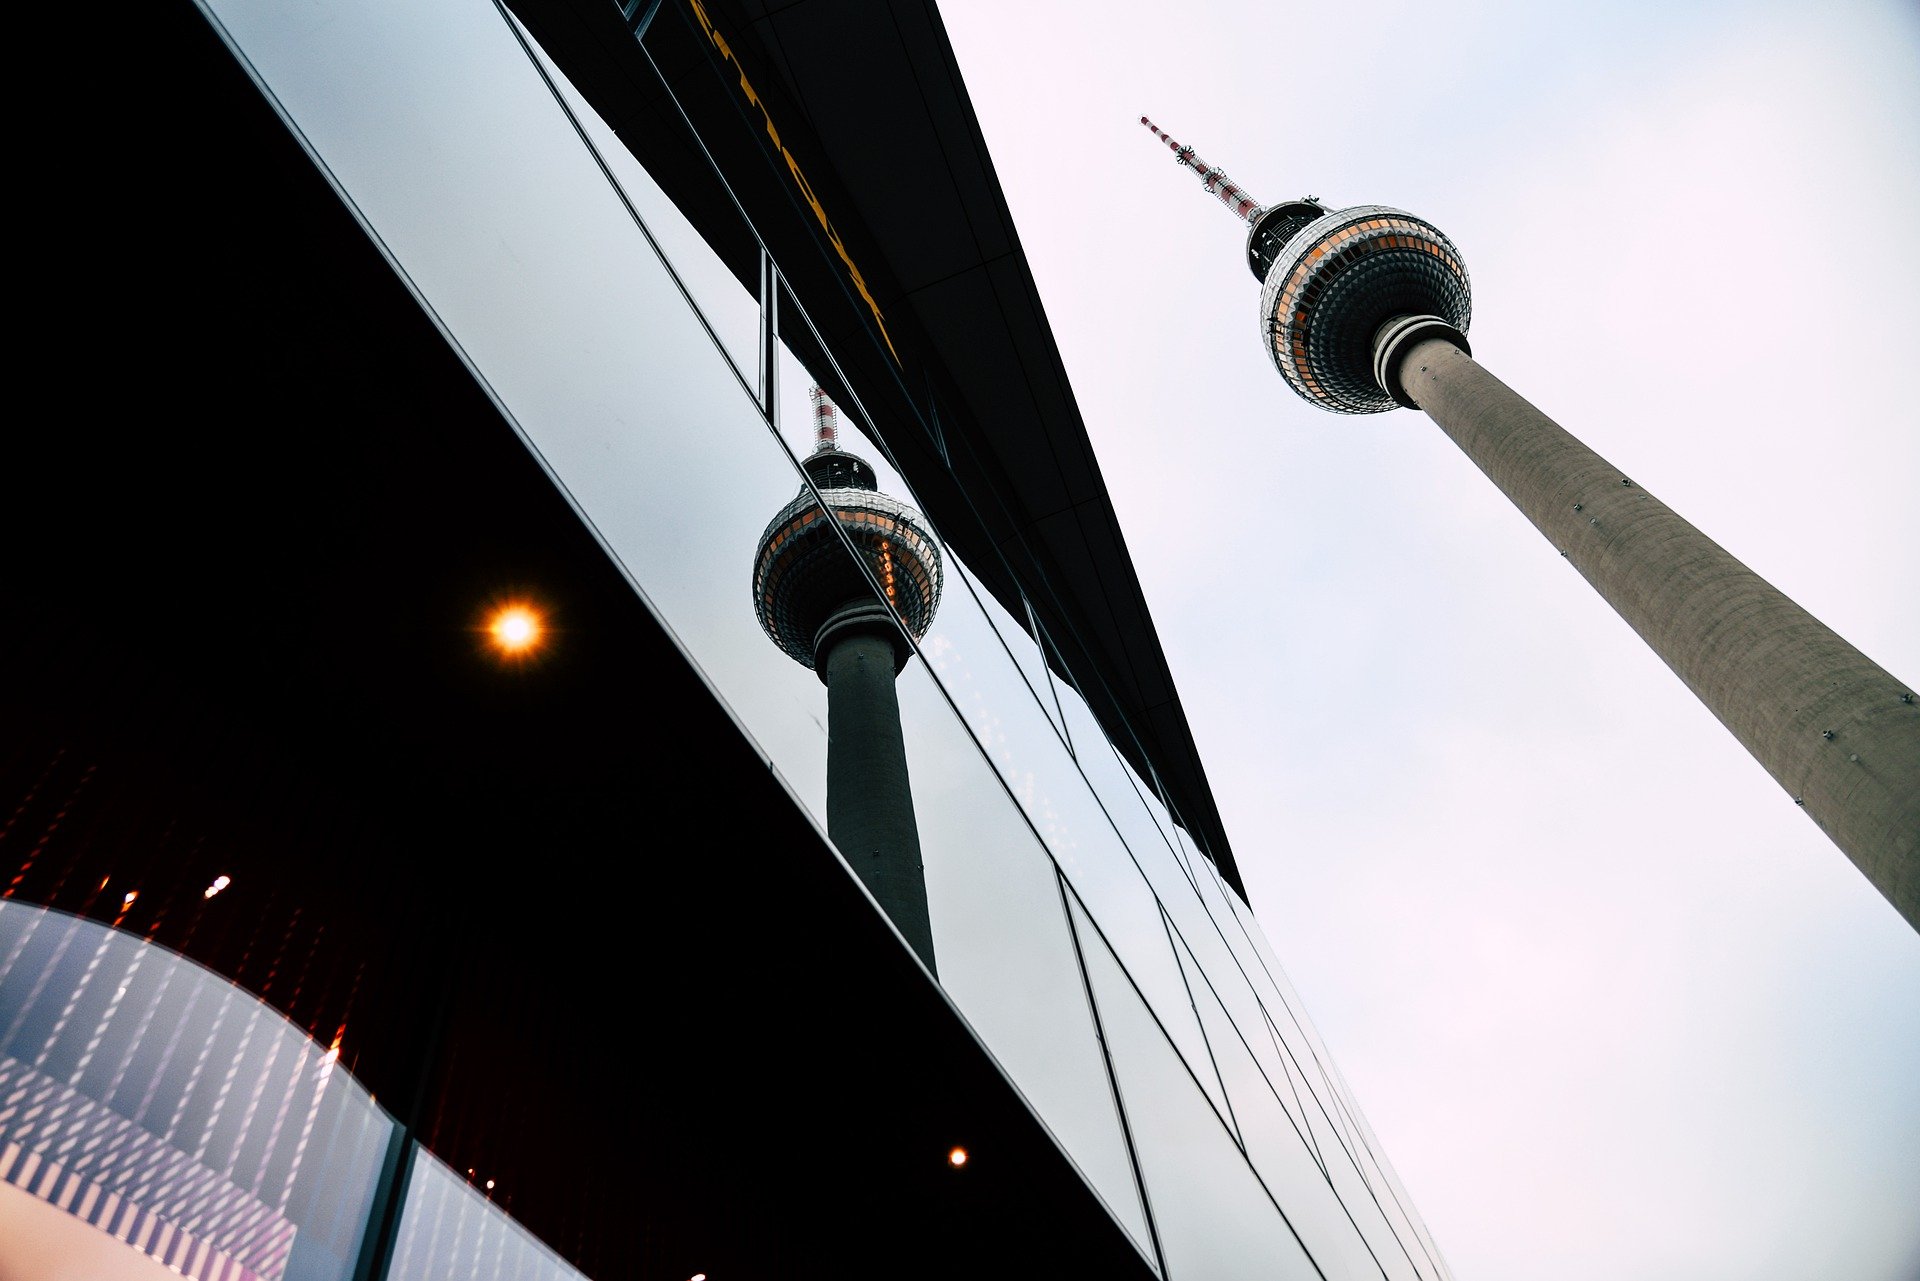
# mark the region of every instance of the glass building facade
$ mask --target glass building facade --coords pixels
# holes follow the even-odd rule
[[[634,717],[533,748],[580,789],[619,788],[651,816],[622,847],[509,863],[499,823],[530,831],[509,776],[443,786],[424,757],[419,787],[354,788],[354,733],[405,759],[417,686],[397,683],[305,766],[306,715],[269,702],[209,711],[194,678],[103,678],[126,669],[113,640],[83,643],[52,589],[11,630],[15,671],[67,673],[15,692],[0,866],[0,1266],[30,1276],[62,1259],[82,1275],[301,1278],[726,1276],[679,1247],[672,1189],[654,1172],[623,1188],[613,1155],[553,1156],[555,1134],[588,1135],[612,1113],[664,1152],[703,1132],[700,1117],[649,1125],[681,1104],[644,1086],[647,1057],[679,1054],[676,1010],[736,1003],[742,1024],[775,1005],[807,1007],[773,969],[754,992],[721,991],[700,968],[608,961],[590,998],[544,1005],[526,967],[594,932],[620,957],[622,904],[668,893],[653,869],[681,861],[731,864],[742,881],[770,876],[787,838],[685,792],[596,775],[600,743],[630,739],[674,757],[700,732],[738,737],[794,823],[823,840],[828,726],[822,683],[768,644],[749,599],[752,550],[769,514],[804,485],[808,386],[838,387],[845,445],[877,461],[882,487],[927,513],[946,550],[943,605],[897,682],[939,965],[937,983],[866,907],[925,1020],[943,1020],[1090,1195],[1098,1213],[1033,1225],[1080,1259],[1121,1258],[1143,1277],[1437,1279],[1450,1275],[1243,901],[1155,759],[1018,585],[1024,574],[975,541],[970,563],[897,455],[907,434],[947,451],[939,394],[914,392],[915,422],[876,422],[843,359],[871,359],[876,335],[831,324],[741,200],[727,225],[677,204],[512,10],[481,1],[209,0],[187,14],[334,196],[469,384],[474,414],[495,414],[550,489],[577,556],[600,558],[664,641],[632,676]],[[550,615],[553,665],[536,658],[479,697],[513,725],[537,715],[569,647],[591,646],[605,621],[517,561],[488,591],[534,601]],[[666,111],[688,72],[654,60],[663,23],[726,51],[722,6],[644,0],[612,8]],[[409,424],[450,412],[426,394],[358,420],[326,411],[354,472],[401,466]],[[406,602],[477,610],[485,594],[435,567],[491,545],[464,526],[455,553],[424,520],[395,544],[423,548]],[[341,348],[302,370],[316,387],[394,349],[334,325]],[[742,1248],[794,1275],[859,1274],[776,1238]],[[463,455],[435,444],[408,474],[478,493]],[[249,900],[248,858],[324,870]],[[756,243],[771,287],[756,297],[714,246]],[[671,666],[710,706],[661,696],[649,724],[647,682]],[[274,557],[293,578],[345,537],[336,530]],[[219,352],[164,393],[246,376]],[[235,475],[247,511],[274,507],[278,478]],[[283,314],[233,297],[241,328],[279,329]],[[742,1078],[779,1077],[794,1047],[774,1042]],[[470,885],[419,851],[474,849]],[[876,1115],[811,1121],[816,1137],[887,1125]],[[751,772],[686,747],[688,777]],[[972,1142],[974,1169],[937,1176],[990,1179],[994,1153]],[[310,629],[262,623],[262,654]],[[930,1239],[915,1272],[942,1276],[948,1250]],[[752,1239],[758,1183],[728,1221]],[[1008,1215],[976,1207],[979,1239],[991,1244]],[[245,513],[220,517],[216,540],[248,539]],[[474,803],[460,818],[435,812],[455,793]],[[824,213],[825,242],[861,278]],[[743,1142],[716,1121],[707,1148]],[[261,402],[305,395],[280,380]],[[573,689],[581,707],[615,692]]]

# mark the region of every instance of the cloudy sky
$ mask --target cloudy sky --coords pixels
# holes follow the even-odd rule
[[[1733,740],[1430,422],[1414,413],[1335,418],[1293,397],[1261,352],[1241,226],[1136,123],[1143,112],[1266,202],[1297,196],[1403,206],[1435,221],[1461,246],[1474,279],[1476,353],[1491,369],[1891,671],[1920,681],[1920,416],[1910,388],[1920,331],[1920,9],[1894,0],[1787,4],[1131,4],[965,0],[942,11],[1112,492],[1259,915],[1441,1246],[1461,1278],[1912,1279],[1920,1269],[1920,940]]]

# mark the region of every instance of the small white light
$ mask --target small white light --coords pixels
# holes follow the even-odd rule
[[[216,877],[213,881],[203,892],[204,898],[210,899],[226,888],[231,884],[231,878],[223,874]]]
[[[127,893],[123,898],[123,907],[129,907],[134,903],[138,896],[138,891],[133,891]]]
[[[495,1188],[495,1180],[490,1179],[485,1182],[486,1189],[490,1191]]]
[[[707,1281],[707,1274],[700,1272],[693,1275],[688,1281]]]
[[[948,1160],[951,1166],[957,1169],[962,1167],[968,1162],[968,1152],[964,1147],[956,1146],[949,1151]]]

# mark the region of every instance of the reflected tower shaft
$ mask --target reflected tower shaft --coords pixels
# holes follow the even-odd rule
[[[935,960],[920,843],[914,811],[895,680],[913,653],[910,641],[924,635],[938,605],[942,572],[938,549],[914,509],[880,493],[870,464],[839,447],[836,410],[819,387],[815,387],[813,452],[802,462],[810,483],[770,521],[756,556],[753,588],[757,616],[770,637],[793,660],[814,669],[828,688],[828,833],[873,897],[931,971]]]

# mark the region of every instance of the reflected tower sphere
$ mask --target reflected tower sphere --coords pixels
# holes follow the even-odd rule
[[[1339,414],[1377,413],[1400,406],[1423,410],[1508,497],[1732,733],[1913,926],[1920,929],[1920,705],[1912,691],[1476,363],[1466,337],[1472,307],[1469,280],[1459,249],[1431,222],[1376,204],[1333,209],[1310,197],[1265,207],[1143,116],[1140,120],[1247,226],[1246,259],[1260,285],[1261,342],[1287,385],[1313,405]]]
[[[930,970],[935,965],[925,883],[894,681],[913,653],[909,640],[924,637],[938,606],[942,579],[940,553],[917,511],[879,492],[869,463],[839,447],[836,409],[820,388],[813,388],[814,449],[802,464],[811,483],[775,515],[760,540],[753,576],[755,614],[769,637],[793,660],[816,671],[828,689],[829,736],[827,809],[829,834],[883,909]]]

